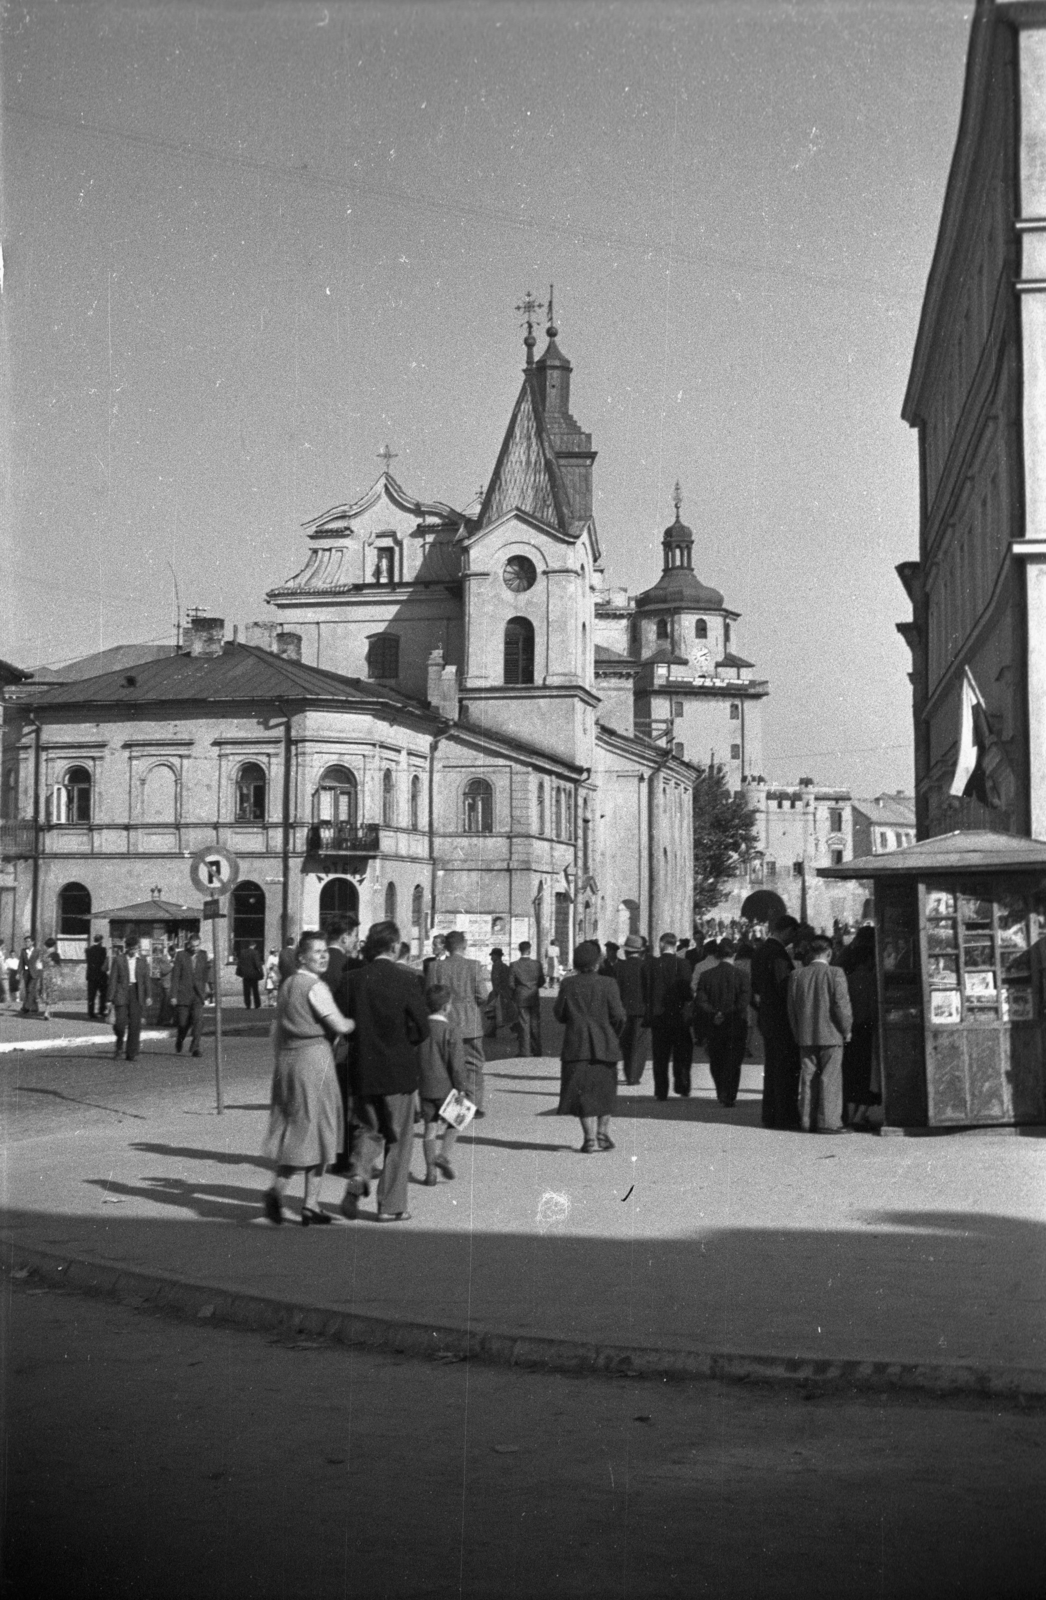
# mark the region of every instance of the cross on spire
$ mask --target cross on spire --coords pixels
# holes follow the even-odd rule
[[[543,309],[543,303],[536,301],[529,289],[525,295],[522,302],[515,308],[518,313],[522,313],[524,320],[521,325],[527,327],[524,342],[527,351],[526,360],[527,367],[531,367],[533,363],[533,352],[536,342],[533,330],[534,321],[537,313]]]
[[[391,460],[398,458],[398,453],[392,452],[387,441],[384,448],[377,453],[377,458],[383,460],[385,473],[388,473]]]

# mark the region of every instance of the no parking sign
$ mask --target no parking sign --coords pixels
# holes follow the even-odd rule
[[[238,860],[232,852],[219,847],[211,847],[197,852],[191,861],[190,876],[194,887],[207,898],[219,898],[228,894],[238,880],[240,871]]]

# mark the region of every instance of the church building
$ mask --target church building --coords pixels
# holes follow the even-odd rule
[[[188,855],[205,846],[225,845],[241,863],[227,928],[229,958],[246,938],[268,944],[348,910],[365,923],[394,915],[417,952],[434,931],[462,927],[478,953],[528,937],[542,950],[554,937],[565,960],[581,937],[621,940],[631,931],[688,933],[692,923],[692,760],[738,743],[738,774],[753,748],[745,731],[766,687],[744,680],[721,595],[698,584],[690,566],[691,534],[675,517],[662,580],[636,602],[619,640],[592,509],[593,441],[570,414],[570,368],[550,319],[546,349],[536,361],[533,322],[527,322],[523,379],[485,495],[466,509],[416,501],[386,468],[365,494],[308,522],[300,569],[266,594],[279,619],[227,639],[221,618],[195,618],[187,649],[136,666],[56,683],[20,683],[6,693],[3,852],[17,867],[16,929],[56,934],[73,957],[110,908],[154,899],[189,901]],[[687,633],[706,655],[683,652]]]

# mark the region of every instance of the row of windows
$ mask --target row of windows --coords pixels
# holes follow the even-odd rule
[[[313,821],[334,824],[351,833],[360,823],[359,790],[355,774],[345,766],[333,766],[323,773],[313,799]],[[264,769],[257,763],[247,763],[238,771],[235,782],[235,821],[242,823],[261,823],[267,819],[267,781]],[[87,768],[71,767],[55,794],[65,798],[54,809],[54,820],[63,823],[90,823],[92,810],[92,778]],[[463,829],[469,833],[491,833],[494,829],[494,790],[488,779],[476,778],[467,781],[463,793]],[[552,837],[573,842],[574,820],[571,790],[555,783],[552,787]],[[396,785],[392,768],[384,768],[381,785],[381,823],[386,826],[396,825]],[[422,781],[418,774],[411,776],[409,791],[409,828],[416,832],[422,827]],[[537,786],[537,833],[543,836],[547,832],[546,787],[543,779]],[[174,820],[173,796],[169,817],[150,820]]]
[[[752,883],[775,880],[778,876],[778,862],[772,858],[755,857],[746,862],[739,862],[737,870],[740,876],[744,876],[747,868],[747,876]],[[832,866],[843,865],[845,855],[841,848],[833,848],[830,853]],[[803,860],[797,860],[792,863],[792,877],[798,879],[803,876],[804,864]]]
[[[235,886],[230,895],[230,932],[232,949],[238,949],[241,944],[254,943],[264,948],[266,937],[266,898],[264,890],[255,882],[245,880]],[[86,940],[91,936],[92,898],[89,890],[82,883],[72,882],[63,886],[57,897],[56,931],[59,937]],[[320,899],[320,926],[347,914],[358,915],[358,892],[349,879],[335,878],[324,884]],[[421,932],[424,912],[424,889],[416,884],[411,897],[411,927],[417,936]],[[390,920],[397,920],[397,890],[394,882],[386,886],[383,915]]]

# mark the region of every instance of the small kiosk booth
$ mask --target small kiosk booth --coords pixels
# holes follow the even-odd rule
[[[188,932],[200,933],[200,909],[168,902],[155,897],[150,900],[92,913],[92,922],[108,921],[111,940],[123,940],[131,931],[136,935],[143,950],[148,952],[155,943],[164,947],[169,940],[177,939],[180,943]]]
[[[1046,1123],[1046,1054],[1044,1050],[1046,947],[1046,842],[972,830],[938,837],[884,855],[861,858],[818,871],[821,877],[872,880],[874,891],[879,1002],[879,1041],[885,1130]]]

